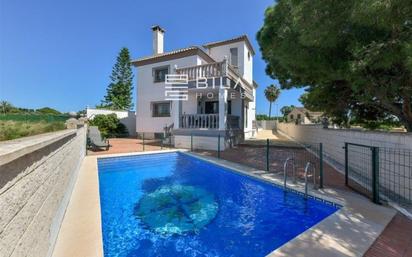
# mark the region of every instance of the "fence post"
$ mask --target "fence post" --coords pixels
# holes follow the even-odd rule
[[[319,153],[320,167],[319,165],[320,175],[319,188],[323,188],[324,180],[324,174],[323,157],[323,143],[319,143]]]
[[[349,143],[345,142],[345,147],[344,145],[345,153],[345,185],[348,186],[348,174],[349,170],[348,163],[348,144]]]
[[[144,135],[144,131],[142,134],[142,143],[143,151],[145,151],[145,145],[144,142],[145,144],[144,139],[145,141]]]
[[[193,151],[193,135],[191,132],[191,149],[190,147],[192,153]]]
[[[218,152],[217,155],[219,159],[220,157],[220,133],[218,136]]]
[[[379,204],[380,203],[379,196],[379,147],[372,147],[372,187],[373,201],[375,204]]]
[[[267,139],[266,144],[266,171],[270,172],[269,171],[269,139]]]
[[[164,136],[165,135],[161,134],[161,138],[160,141],[161,139],[160,144],[161,150],[163,150],[163,142]]]

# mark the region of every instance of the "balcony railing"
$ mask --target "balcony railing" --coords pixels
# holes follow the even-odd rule
[[[212,63],[193,66],[181,68],[177,68],[176,71],[177,74],[183,74],[188,75],[188,80],[191,81],[195,80],[198,78],[215,78],[222,77],[226,76],[233,81],[237,82],[241,81],[240,86],[243,87],[249,98],[253,98],[253,86],[248,83],[238,72],[236,69],[227,63],[227,60],[223,60],[222,62],[216,62]]]
[[[181,116],[181,128],[186,129],[218,129],[219,127],[219,114],[184,114],[182,115]],[[240,122],[239,124],[240,119],[239,116],[229,115],[228,114],[226,124],[227,124],[226,128],[229,129],[239,129],[240,127]]]
[[[185,114],[181,115],[181,127],[185,129],[218,129],[219,127],[219,115],[217,114]]]
[[[187,74],[189,80],[196,80],[196,78],[203,77],[203,78],[218,77],[225,76],[225,61],[221,61],[223,62],[217,62],[213,63],[194,66],[176,69],[176,73],[179,74]]]

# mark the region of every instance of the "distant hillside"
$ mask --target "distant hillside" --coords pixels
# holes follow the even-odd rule
[[[61,115],[63,114],[59,111],[55,109],[49,107],[45,107],[38,109],[31,109],[27,108],[17,107],[6,101],[0,101],[0,113],[3,114],[33,114],[54,115]]]

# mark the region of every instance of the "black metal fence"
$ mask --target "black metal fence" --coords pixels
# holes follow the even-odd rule
[[[345,182],[348,186],[372,199],[373,202],[378,203],[385,201],[391,201],[408,207],[412,206],[412,150],[408,149],[392,148],[379,147],[350,143],[345,143]]]
[[[305,178],[305,168],[307,163],[311,163],[312,168],[309,173],[309,181],[321,189],[324,185],[324,174],[323,147],[322,143],[293,143],[279,144],[279,140],[264,140],[248,141],[247,143],[235,144],[233,139],[222,136],[215,136],[211,137],[195,135],[187,135],[179,139],[178,143],[175,142],[176,136],[165,136],[164,134],[154,135],[151,133],[138,133],[138,142],[137,151],[152,151],[170,149],[176,148],[183,149],[205,156],[210,156],[223,159],[245,165],[260,170],[265,171],[269,174],[278,175],[283,175],[286,169],[288,180],[301,181],[303,182]],[[290,158],[290,163],[285,167],[285,161]]]

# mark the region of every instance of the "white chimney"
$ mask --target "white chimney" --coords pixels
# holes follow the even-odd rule
[[[159,26],[157,25],[152,27],[153,35],[153,53],[154,55],[161,54],[164,52],[164,32],[166,31]]]

